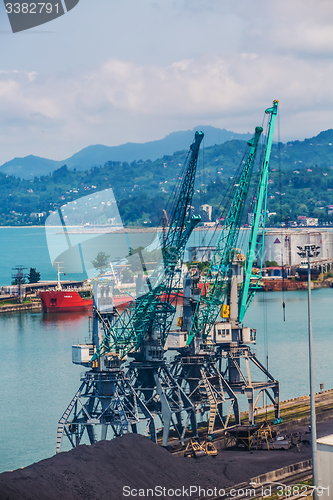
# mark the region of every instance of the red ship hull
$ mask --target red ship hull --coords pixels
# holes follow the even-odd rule
[[[133,300],[135,303],[135,299],[130,299],[130,298],[124,296],[120,297],[115,296],[117,297],[113,297],[113,301],[114,305],[117,309],[121,311],[125,309]],[[180,293],[174,294],[176,293],[171,293],[169,299],[170,303],[175,306],[176,305],[181,305],[183,302],[183,291],[178,292]],[[198,286],[199,292],[200,294],[203,288],[202,296],[206,296],[207,291],[209,287],[206,285],[204,289],[204,283],[199,283]],[[167,298],[167,294],[160,294],[160,301],[165,301]]]
[[[39,296],[41,300],[42,306],[44,312],[68,312],[83,311],[92,310],[93,304],[93,299],[83,299],[77,291],[59,290],[50,290],[46,291],[39,291]]]
[[[39,296],[41,300],[43,311],[47,313],[52,312],[65,312],[88,311],[92,311],[93,305],[93,299],[83,299],[77,291],[73,290],[47,290],[45,291],[39,291]],[[127,297],[114,297],[114,306],[120,310],[125,309],[132,300]],[[181,304],[183,300],[183,293],[179,292],[176,303]],[[170,299],[172,303],[174,303],[176,296],[172,293]],[[161,299],[166,298],[166,296],[162,294]],[[202,288],[203,284],[199,284],[199,288]],[[203,295],[206,294],[204,289]]]

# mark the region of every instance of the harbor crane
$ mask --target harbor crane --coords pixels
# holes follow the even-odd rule
[[[157,416],[163,428],[163,446],[167,445],[171,428],[182,443],[186,432],[190,427],[192,436],[197,436],[196,421],[193,404],[177,383],[166,364],[164,357],[164,344],[175,314],[180,288],[182,265],[186,244],[191,233],[201,218],[192,214],[192,201],[199,150],[204,134],[197,131],[185,163],[184,173],[173,201],[168,230],[161,245],[161,258],[153,273],[149,274],[144,251],[139,251],[138,255],[146,278],[140,294],[133,299],[122,313],[114,309],[112,284],[100,286],[95,282],[94,297],[93,336],[92,344],[73,346],[74,362],[92,368],[84,374],[80,388],[59,421],[57,439],[57,451],[60,451],[63,434],[67,435],[73,447],[79,445],[86,428],[90,443],[96,442],[96,425],[102,426],[101,438],[106,439],[108,428],[112,428],[114,437],[129,432],[147,432],[153,441],[157,440],[155,417]],[[129,364],[126,374],[123,365],[127,356],[135,358]]]
[[[267,136],[255,199],[255,204],[246,255],[245,261],[241,262],[236,255],[231,265],[232,273],[228,282],[227,295],[222,306],[222,322],[209,323],[207,326],[214,337],[214,341],[217,347],[217,355],[219,359],[219,369],[236,395],[246,395],[248,405],[249,425],[255,424],[254,413],[261,395],[273,404],[276,419],[280,421],[279,396],[279,383],[251,350],[250,346],[256,343],[256,331],[250,328],[244,327],[242,323],[247,310],[259,285],[262,273],[263,251],[267,197],[269,162],[279,101],[275,100],[272,107],[268,108],[265,112],[269,117]],[[261,255],[259,271],[255,277],[252,276],[252,266],[259,252]],[[264,375],[265,380],[255,380],[251,372],[250,366],[255,367],[255,377]],[[263,235],[259,245],[258,238],[259,228]],[[241,363],[245,363],[246,373],[242,368]],[[223,336],[223,329],[230,334]],[[226,368],[221,368],[224,361]],[[207,329],[205,335],[207,339]]]
[[[228,424],[231,411],[233,411],[235,423],[240,423],[238,394],[246,394],[248,402],[250,424],[254,423],[254,409],[263,391],[274,404],[276,417],[279,417],[279,384],[251,351],[249,345],[255,344],[256,331],[242,326],[241,322],[257,288],[260,277],[260,272],[254,284],[251,273],[256,254],[257,238],[260,225],[265,219],[269,160],[278,104],[275,100],[272,107],[265,110],[269,117],[267,137],[255,199],[254,217],[252,222],[246,258],[236,249],[246,199],[249,189],[252,170],[257,147],[262,128],[257,126],[254,138],[249,143],[250,151],[240,176],[234,184],[234,195],[228,212],[200,294],[196,297],[194,292],[198,293],[189,279],[184,291],[184,305],[181,331],[173,332],[169,335],[169,345],[175,339],[173,347],[181,353],[174,359],[172,372],[182,387],[190,393],[197,407],[209,412],[208,433],[212,433],[217,419],[225,428]],[[250,373],[250,361],[265,375],[268,381],[258,382],[252,381]],[[231,403],[229,413],[225,416],[222,412],[227,397]],[[242,372],[240,360],[245,360],[246,368],[246,375]],[[203,387],[207,396],[202,397]],[[226,361],[226,369],[221,365]],[[273,390],[273,398],[270,394],[269,390]],[[255,390],[258,394],[254,400]],[[185,303],[185,295],[188,299]]]
[[[234,413],[236,422],[239,422],[239,411],[237,398],[232,389],[216,367],[216,353],[211,343],[206,342],[206,331],[209,332],[216,319],[216,308],[219,312],[222,301],[222,297],[226,292],[231,273],[231,263],[234,257],[233,251],[236,246],[242,217],[260,137],[262,132],[262,127],[256,127],[254,136],[248,143],[248,153],[243,167],[239,176],[235,180],[232,200],[204,283],[201,291],[194,285],[190,274],[184,279],[184,293],[183,316],[180,320],[181,324],[181,332],[172,332],[169,336],[167,345],[171,348],[176,348],[180,353],[175,359],[172,365],[172,370],[180,385],[190,394],[199,414],[209,413],[209,433],[212,434],[216,419],[222,426],[227,427],[232,413]],[[226,417],[222,414],[225,406],[230,407]],[[178,337],[178,345],[173,342]]]

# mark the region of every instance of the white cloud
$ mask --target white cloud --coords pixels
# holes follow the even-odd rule
[[[11,44],[20,42],[21,51],[16,53],[17,66],[10,71],[5,64],[0,72],[0,163],[19,155],[36,154],[61,160],[93,142],[113,145],[131,141],[141,142],[157,139],[175,130],[191,128],[199,124],[210,124],[241,132],[251,131],[261,122],[264,109],[276,98],[281,102],[281,140],[308,137],[333,126],[333,99],[331,85],[333,70],[331,59],[333,52],[333,2],[325,0],[280,0],[278,4],[272,1],[260,0],[250,3],[246,0],[231,3],[227,0],[178,0],[144,1],[140,8],[137,1],[128,0],[127,6],[101,0],[104,14],[99,20],[100,24],[93,32],[94,39],[87,37],[87,20],[83,15],[85,8],[81,8],[78,31],[38,39],[39,51],[35,37],[6,38],[6,54],[10,52]],[[39,61],[44,58],[45,69],[37,71],[37,53]],[[105,29],[109,21],[108,13],[112,12],[112,29]],[[67,20],[58,22],[68,27],[70,16],[63,16]],[[27,50],[22,53],[23,40]],[[126,23],[120,24],[120,18],[126,19]],[[64,58],[63,66],[59,63],[60,57]],[[54,66],[47,65],[50,59]]]
[[[171,130],[165,127],[173,123],[173,130],[209,123],[241,132],[253,130],[255,125],[259,124],[264,110],[276,98],[280,99],[283,115],[282,139],[314,134],[329,126],[332,122],[330,109],[333,103],[331,84],[333,76],[333,65],[319,61],[298,60],[291,57],[272,58],[250,54],[248,58],[242,54],[229,58],[214,57],[180,61],[167,66],[139,66],[132,63],[111,59],[92,72],[65,79],[52,75],[48,76],[21,72],[0,73],[0,120],[3,126],[10,124],[6,134],[11,136],[11,144],[15,137],[19,137],[19,143],[28,154],[28,148],[31,144],[36,154],[45,154],[45,151],[37,153],[36,134],[40,135],[41,130],[48,134],[49,141],[63,144],[60,159],[75,152],[75,147],[82,147],[97,142],[111,145],[131,141],[145,141],[160,137]],[[152,128],[154,122],[165,122],[160,133]],[[318,123],[316,116],[321,116],[322,126],[314,130],[312,125]],[[298,118],[305,114],[314,116],[307,122]]]
[[[309,57],[328,56],[333,54],[333,3],[329,0],[279,0],[278,4],[271,1],[265,2],[261,1],[253,3],[249,19],[250,21],[244,33],[244,42],[256,48],[262,53],[269,53],[273,58],[277,55],[286,54],[302,57]],[[237,10],[241,16],[240,9]]]

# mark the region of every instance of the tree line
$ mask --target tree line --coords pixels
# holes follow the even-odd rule
[[[0,202],[0,225],[42,225],[50,213],[69,202],[98,191],[112,187],[123,223],[128,226],[156,226],[161,224],[162,212],[166,205],[182,174],[187,152],[181,151],[154,161],[112,162],[83,171],[68,168],[64,165],[50,174],[28,180],[0,173],[0,180],[2,187]],[[314,139],[284,144],[273,144],[269,178],[267,211],[272,213],[268,223],[275,226],[286,218],[296,220],[298,216],[316,217],[325,222],[333,222],[333,215],[327,213],[326,206],[333,204],[333,145],[333,131],[325,131]],[[244,161],[245,141],[230,141],[226,143],[206,148],[199,158],[193,205],[194,212],[199,213],[201,205],[206,204],[213,206],[213,219],[220,217],[229,198],[228,191],[239,166]],[[248,211],[252,211],[249,204]]]

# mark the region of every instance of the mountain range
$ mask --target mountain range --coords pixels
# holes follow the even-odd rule
[[[94,153],[99,146],[92,146],[74,155],[72,165],[66,166],[69,161],[59,162],[31,157],[19,160],[6,163],[7,173],[0,172],[0,179],[2,190],[0,201],[0,225],[27,225],[44,223],[47,216],[61,206],[100,191],[112,188],[123,223],[133,227],[146,225],[155,226],[160,224],[161,216],[182,174],[189,146],[193,140],[194,131],[188,131],[183,143],[187,142],[180,151],[176,139],[168,148],[164,145],[157,159],[142,159],[145,144],[139,145],[141,149],[135,161],[110,160],[113,148],[100,147],[100,156]],[[273,144],[269,171],[267,209],[271,216],[269,220],[270,225],[278,224],[287,217],[293,222],[300,216],[317,218],[323,223],[333,223],[333,216],[329,209],[333,202],[333,130],[329,129],[310,139]],[[233,139],[222,143],[215,129],[200,127],[206,132],[204,148],[200,154],[196,176],[196,187],[192,202],[196,214],[200,212],[202,205],[211,205],[214,211],[213,220],[220,216],[232,184],[243,166],[248,149],[244,139]],[[264,140],[260,143],[252,181],[253,187],[265,144]],[[104,224],[109,217],[103,211],[99,223]],[[164,139],[178,138],[177,132]],[[210,146],[211,141],[221,143]],[[32,162],[29,170],[29,158]]]
[[[174,132],[159,140],[142,143],[128,143],[118,146],[92,145],[85,148],[66,159],[59,161],[52,160],[32,155],[21,158],[15,158],[7,162],[0,166],[0,172],[25,179],[30,179],[35,176],[39,177],[50,173],[64,165],[70,169],[87,170],[96,166],[103,166],[106,162],[111,161],[131,162],[141,160],[145,161],[149,159],[153,161],[166,155],[171,155],[177,151],[188,150],[188,146],[192,142],[196,129],[205,132],[204,146],[207,147],[233,140],[249,140],[253,135],[249,133],[245,134],[240,134],[210,126],[199,126],[191,130]]]
[[[249,134],[239,134],[229,131],[209,126],[199,126],[191,130],[174,132],[160,140],[143,143],[129,143],[117,146],[92,145],[85,148],[68,158],[61,161],[57,161],[32,155],[21,158],[15,158],[0,166],[0,172],[23,179],[32,179],[36,177],[46,176],[65,165],[70,170],[87,171],[95,167],[100,167],[109,162],[138,162],[155,161],[179,152],[186,152],[193,139],[195,130],[202,130],[205,134],[203,145],[207,152],[206,161],[211,154],[220,158],[226,168],[228,163],[231,168],[235,160],[235,155],[238,148],[242,148],[241,144],[253,136]],[[333,168],[333,129],[320,132],[317,136],[301,141],[290,141],[284,144],[273,143],[272,153],[270,163],[272,169],[290,170],[296,168],[301,168],[307,165],[315,165],[327,168]]]

